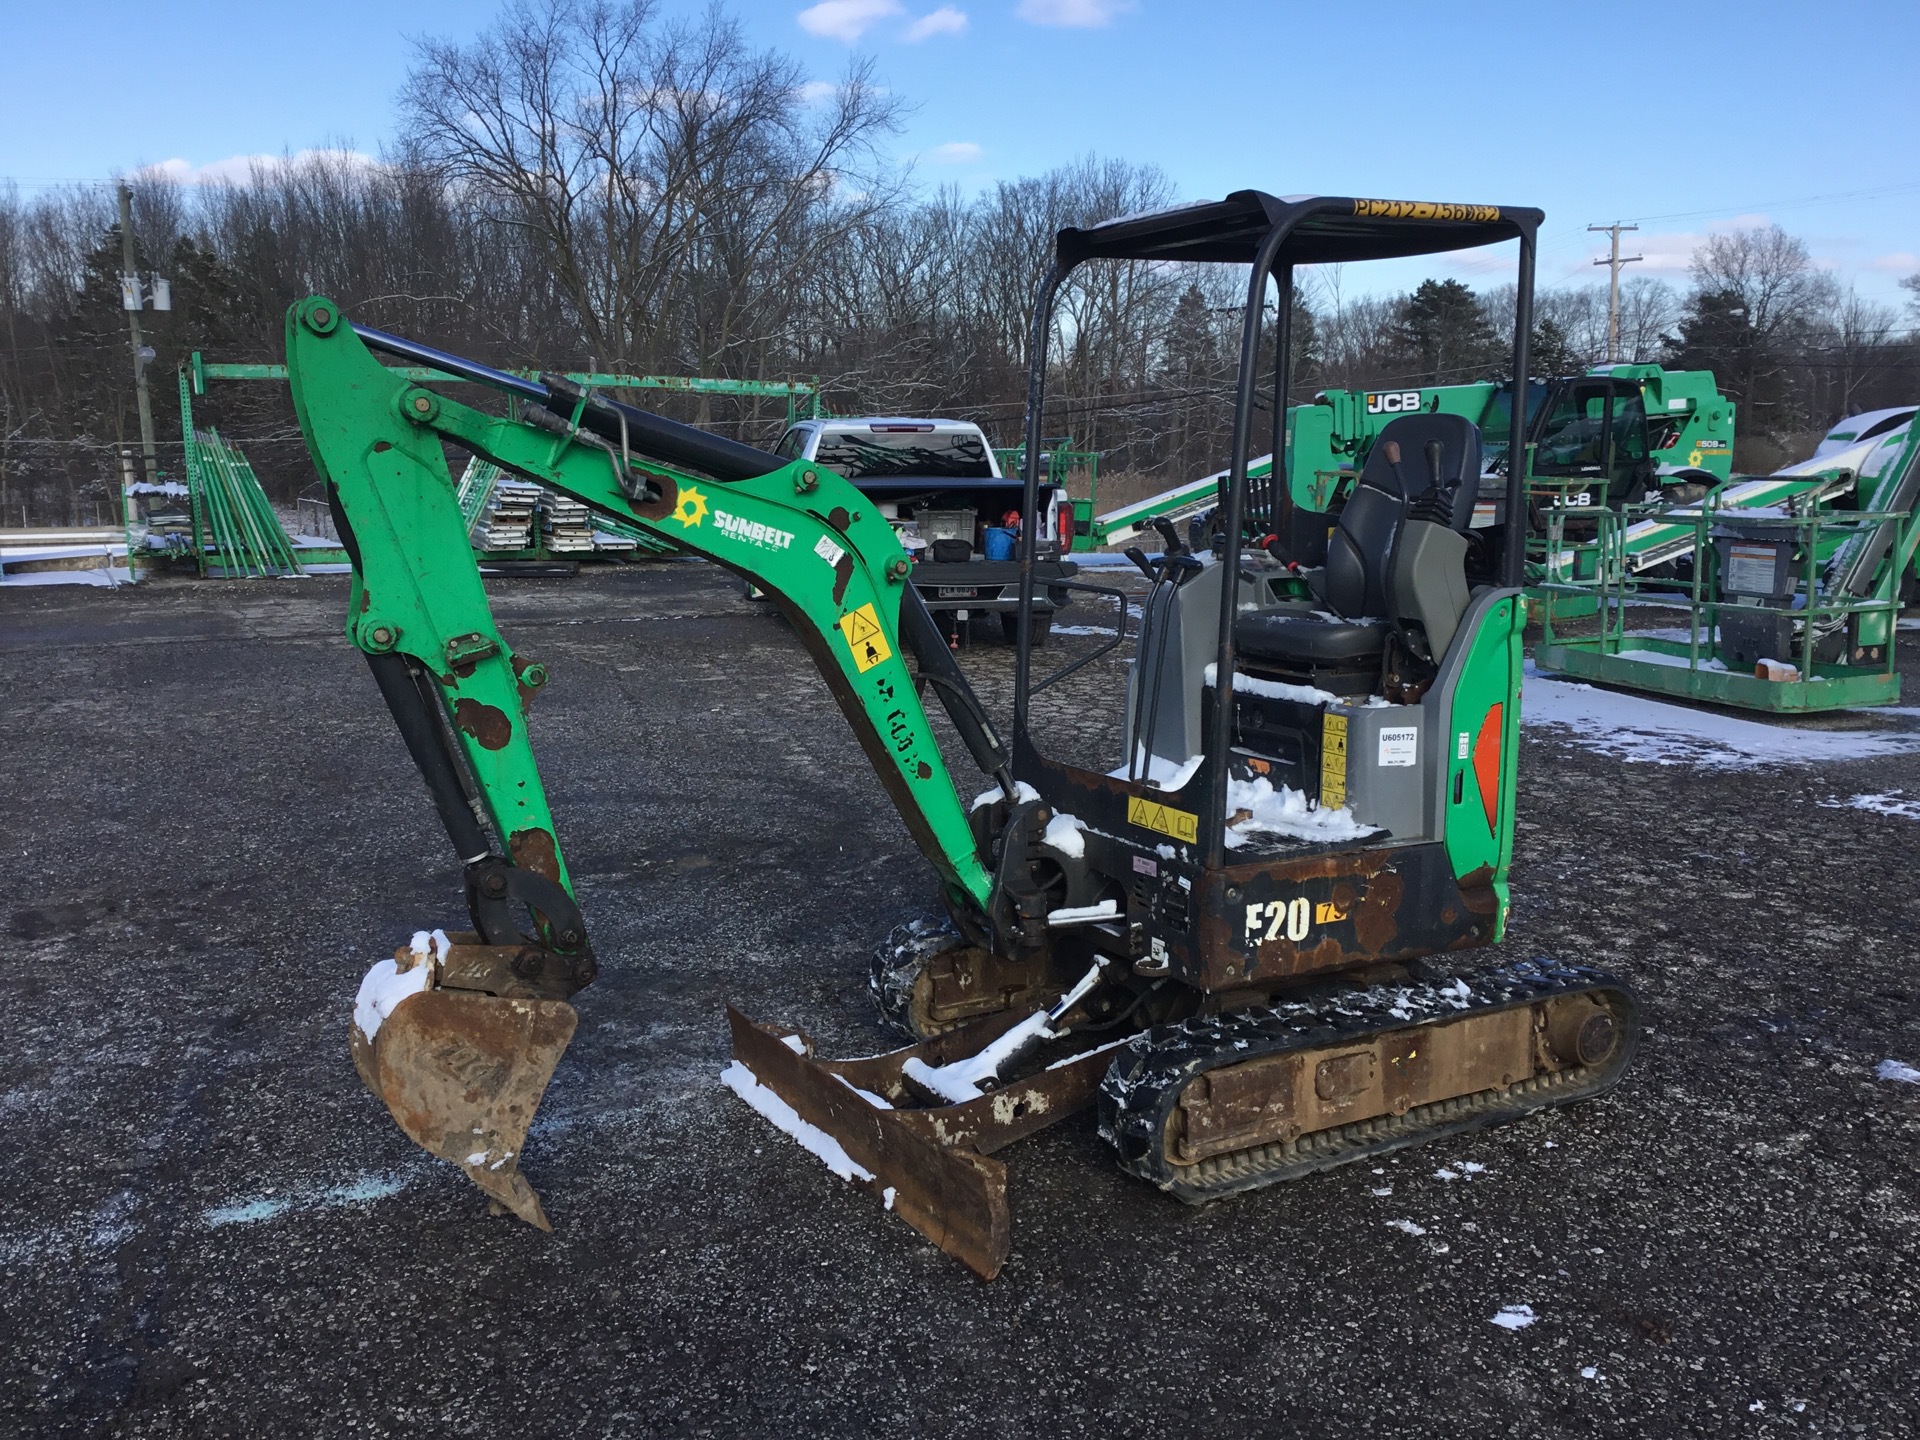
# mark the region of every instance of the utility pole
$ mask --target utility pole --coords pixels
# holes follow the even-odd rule
[[[146,367],[154,354],[144,343],[140,322],[143,294],[141,278],[137,269],[137,258],[132,223],[131,191],[125,183],[118,185],[119,222],[122,236],[123,268],[122,274],[123,306],[128,314],[139,420],[146,480],[156,483],[158,467]]]
[[[1639,255],[1623,258],[1620,254],[1620,237],[1623,232],[1636,232],[1638,225],[1626,225],[1616,222],[1609,226],[1590,225],[1586,228],[1591,232],[1605,232],[1611,234],[1611,251],[1609,259],[1596,259],[1592,264],[1609,266],[1610,272],[1607,350],[1609,364],[1618,363],[1619,282],[1621,266],[1642,261],[1644,257]]]

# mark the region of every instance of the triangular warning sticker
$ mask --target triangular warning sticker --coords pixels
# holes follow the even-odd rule
[[[891,658],[893,653],[872,602],[840,617],[838,624],[847,642],[857,670],[862,673]]]

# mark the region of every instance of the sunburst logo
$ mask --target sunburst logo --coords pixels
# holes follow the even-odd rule
[[[689,530],[702,524],[708,513],[707,498],[695,488],[688,486],[680,490],[677,503],[670,517]]]

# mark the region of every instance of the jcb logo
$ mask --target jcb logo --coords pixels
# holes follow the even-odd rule
[[[1366,395],[1366,411],[1370,414],[1401,414],[1418,412],[1421,408],[1421,396],[1419,391],[1371,393]]]

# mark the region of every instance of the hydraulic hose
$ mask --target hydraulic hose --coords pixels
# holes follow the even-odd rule
[[[625,439],[633,450],[663,463],[695,469],[723,480],[746,480],[773,472],[790,463],[783,458],[600,395],[597,405],[587,407],[580,417],[581,427],[617,444],[623,440],[621,421],[625,422]],[[356,324],[353,331],[369,348],[566,413],[572,409],[567,397],[555,396],[546,385],[410,340]]]

